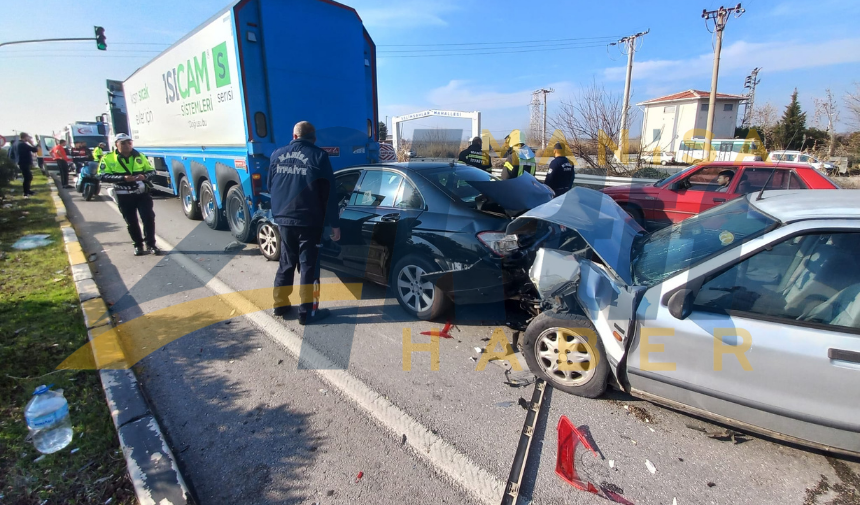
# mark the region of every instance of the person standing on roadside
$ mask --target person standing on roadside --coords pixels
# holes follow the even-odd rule
[[[564,146],[559,142],[554,145],[554,159],[550,162],[545,180],[545,184],[552,190],[556,197],[565,193],[571,189],[575,176],[574,164],[565,156],[563,156],[564,150]]]
[[[305,120],[294,125],[293,139],[289,144],[274,151],[271,156],[268,178],[268,186],[271,196],[271,209],[274,222],[278,225],[281,237],[281,252],[278,270],[275,277],[273,291],[275,315],[283,317],[289,313],[292,308],[289,297],[293,290],[295,269],[298,268],[300,276],[298,320],[301,325],[317,322],[330,315],[329,309],[318,309],[315,302],[319,286],[319,249],[326,224],[331,225],[331,237],[335,242],[340,240],[339,216],[336,199],[334,195],[335,181],[332,167],[327,153],[315,145],[316,135],[314,126]]]
[[[31,168],[33,164],[33,154],[38,152],[38,148],[32,144],[32,139],[28,133],[21,132],[19,136],[19,140],[15,145],[17,157],[17,163],[20,171],[23,177],[23,192],[25,199],[36,194],[31,189],[31,184],[33,177]]]
[[[61,185],[64,188],[72,187],[68,184],[69,168],[70,160],[66,151],[66,140],[62,139],[51,149],[50,153],[57,163],[58,170],[60,175]]]
[[[118,134],[115,140],[116,150],[103,156],[98,171],[101,181],[112,183],[116,194],[117,205],[127,224],[129,234],[134,244],[134,255],[139,256],[149,253],[157,255],[161,253],[155,242],[155,214],[153,210],[153,201],[150,194],[151,186],[149,179],[155,172],[145,156],[133,149],[132,139],[126,134]],[[143,224],[143,235],[138,220],[138,213]]]
[[[482,138],[478,136],[472,139],[470,146],[459,153],[458,160],[463,163],[488,172],[492,172],[492,166],[490,162],[488,153],[482,150]]]

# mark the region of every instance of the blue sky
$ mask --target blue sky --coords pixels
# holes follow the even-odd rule
[[[713,9],[722,4],[711,1],[642,2],[630,0],[602,2],[563,0],[538,2],[458,0],[347,0],[358,12],[378,46],[379,119],[428,109],[481,110],[483,125],[499,138],[514,128],[527,128],[531,90],[554,86],[556,93],[549,95],[549,116],[554,115],[560,100],[567,100],[594,81],[617,93],[623,92],[625,56],[604,44],[611,39],[651,28],[636,54],[633,76],[633,103],[688,89],[709,89],[712,61],[712,38],[700,16],[703,8]],[[90,37],[93,25],[105,26],[109,51],[96,51],[94,41],[0,47],[0,135],[21,129],[33,133],[49,133],[74,120],[90,120],[105,109],[105,79],[124,80],[136,69],[222,8],[225,2],[199,0],[130,2],[42,0],[34,7],[0,18],[0,41],[54,37]],[[742,93],[744,77],[755,67],[761,67],[756,104],[772,103],[781,113],[795,87],[812,124],[813,98],[822,97],[829,86],[839,101],[860,77],[860,34],[856,29],[860,6],[856,0],[782,1],[754,0],[742,3],[747,12],[739,18],[731,18],[726,29],[718,90],[727,93]],[[468,129],[468,120],[425,119],[409,122],[407,130],[437,126]],[[440,48],[459,55],[428,56]]]

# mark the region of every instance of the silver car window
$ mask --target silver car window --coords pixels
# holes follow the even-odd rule
[[[836,233],[828,232],[794,237],[756,254],[706,281],[698,293],[694,304],[698,310],[718,312],[736,311],[795,322],[817,323],[860,330],[860,260],[854,252],[860,245],[860,233]]]

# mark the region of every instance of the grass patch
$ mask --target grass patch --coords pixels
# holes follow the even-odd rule
[[[33,190],[38,194],[24,200],[20,181],[14,181],[0,202],[0,503],[27,504],[86,504],[95,503],[130,504],[137,503],[97,371],[66,371],[51,373],[62,360],[87,342],[87,334],[46,178],[34,170]],[[40,455],[26,438],[28,432],[22,410],[39,384],[54,384],[55,389],[62,388],[69,403],[74,438],[67,448],[36,461]],[[11,247],[17,239],[26,234],[49,234],[53,243],[48,246],[27,251],[17,251]]]

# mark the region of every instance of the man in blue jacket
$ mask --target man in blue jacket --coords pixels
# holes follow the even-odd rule
[[[317,309],[315,301],[319,288],[319,267],[318,258],[323,230],[327,223],[332,229],[331,239],[335,241],[340,239],[338,208],[334,195],[335,181],[332,167],[327,153],[314,145],[316,140],[315,128],[310,122],[302,121],[294,125],[293,138],[289,145],[275,150],[271,156],[268,179],[273,219],[279,227],[282,242],[279,267],[274,280],[274,297],[275,315],[284,316],[292,309],[288,296],[292,293],[295,268],[300,268],[300,292],[299,323],[303,325],[319,321],[329,315],[329,309]]]

